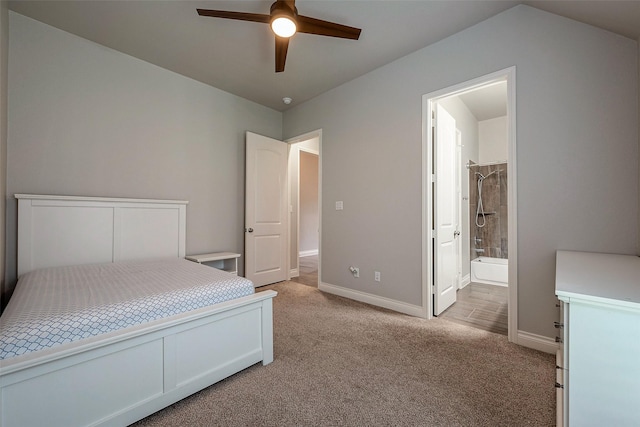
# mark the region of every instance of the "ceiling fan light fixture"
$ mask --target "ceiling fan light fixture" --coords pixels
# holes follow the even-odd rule
[[[271,27],[273,32],[279,37],[288,38],[294,35],[297,31],[297,27],[295,21],[290,17],[284,14],[273,17],[275,18],[271,20]]]
[[[288,47],[290,38],[298,32],[346,39],[358,40],[362,29],[347,26],[332,22],[299,15],[295,4],[296,0],[277,0],[271,5],[269,14],[251,13],[219,10],[197,9],[198,15],[202,16],[263,23],[269,24],[275,36],[275,73],[284,72]]]

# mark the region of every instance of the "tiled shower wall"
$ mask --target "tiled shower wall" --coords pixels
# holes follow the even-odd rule
[[[469,169],[469,195],[470,239],[471,261],[481,255],[497,258],[508,258],[508,205],[507,176],[507,163],[503,163],[481,166],[472,163]],[[476,226],[476,215],[478,204],[478,176],[476,171],[487,177],[482,183],[482,199],[485,215],[485,227]],[[478,221],[482,225],[483,220],[481,215]],[[489,176],[487,175],[493,171],[499,171]]]

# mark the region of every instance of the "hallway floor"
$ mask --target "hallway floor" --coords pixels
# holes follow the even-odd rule
[[[316,287],[318,286],[318,255],[313,256],[299,257],[299,276],[291,279],[292,281],[306,285]]]

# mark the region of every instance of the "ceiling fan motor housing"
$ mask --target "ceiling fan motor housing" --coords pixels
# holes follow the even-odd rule
[[[271,21],[272,21],[278,17],[287,17],[294,21],[298,14],[297,8],[291,5],[285,1],[277,1],[271,5],[270,11]]]
[[[297,31],[297,10],[294,5],[284,1],[278,1],[272,4],[270,14],[270,26],[277,37],[288,38],[294,35]]]

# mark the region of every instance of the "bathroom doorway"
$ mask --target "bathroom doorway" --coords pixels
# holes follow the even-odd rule
[[[515,69],[509,69],[424,96],[426,133],[425,160],[426,179],[425,188],[426,213],[432,213],[432,217],[424,219],[429,225],[423,235],[427,278],[425,286],[428,310],[427,317],[438,316],[509,336],[510,341],[517,341],[517,293],[515,253],[515,218],[515,140]],[[443,123],[458,135],[457,142],[447,142],[447,132],[440,129]],[[451,288],[455,288],[455,298],[451,297]],[[454,170],[462,171],[456,178]]]

